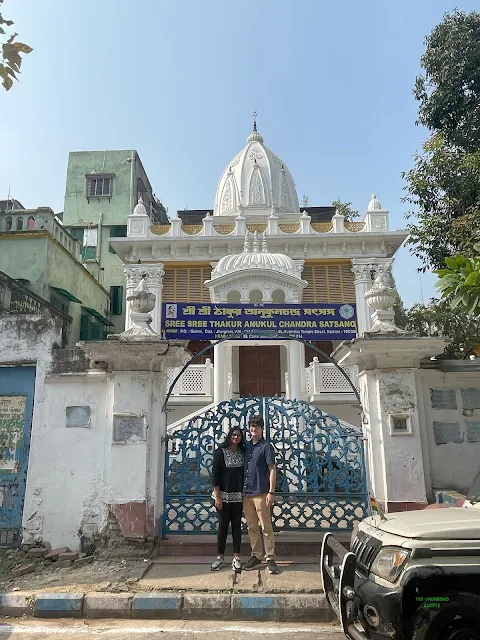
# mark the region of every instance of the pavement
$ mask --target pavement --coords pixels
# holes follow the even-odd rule
[[[217,640],[290,640],[346,640],[338,626],[323,624],[255,623],[248,622],[240,623],[233,623],[190,621],[103,620],[99,621],[62,619],[53,621],[49,620],[25,619],[16,620],[0,619],[0,640],[14,639],[31,640],[51,640],[55,639],[86,640],[91,637],[100,637],[110,640],[130,640],[135,637],[144,640],[157,640],[160,636],[166,640],[207,640],[211,638]]]
[[[317,558],[300,557],[298,561],[278,558],[279,575],[269,575],[265,566],[253,571],[234,573],[229,566],[217,572],[210,571],[210,558],[191,557],[164,557],[153,560],[141,578],[134,584],[94,585],[82,591],[80,585],[68,584],[55,590],[19,591],[0,594],[0,615],[13,617],[34,616],[38,618],[136,619],[289,622],[330,622],[335,618],[324,598]]]

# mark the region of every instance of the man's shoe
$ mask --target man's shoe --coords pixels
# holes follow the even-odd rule
[[[262,561],[257,558],[258,557],[252,556],[251,557],[243,566],[243,569],[249,571],[247,570],[252,570],[256,568],[262,564]]]
[[[267,570],[268,570],[270,574],[274,574],[275,575],[279,573],[279,571],[274,559],[272,557],[271,559],[267,559],[266,563],[267,565]]]

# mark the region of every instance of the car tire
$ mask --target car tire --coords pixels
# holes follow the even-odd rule
[[[448,602],[442,602],[439,609],[422,607],[414,615],[411,622],[411,640],[480,640],[480,595],[464,592],[443,594],[449,598]]]

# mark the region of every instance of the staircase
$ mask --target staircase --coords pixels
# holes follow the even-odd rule
[[[187,556],[190,563],[204,563],[213,558],[217,555],[216,535],[172,535],[159,542],[156,551],[155,563],[175,563],[176,559],[183,562]],[[287,560],[304,564],[318,564],[325,529],[317,531],[301,531],[297,532],[285,531],[275,533],[276,555],[279,561]],[[338,541],[349,549],[350,543],[351,531],[336,531],[334,535]],[[250,555],[250,547],[247,534],[243,534],[242,539],[241,557],[247,559]],[[232,546],[231,535],[227,540],[226,557],[232,557]]]

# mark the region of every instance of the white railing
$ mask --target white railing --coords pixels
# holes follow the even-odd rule
[[[320,363],[317,357],[314,357],[312,361],[305,371],[306,375],[306,383],[305,390],[308,397],[323,393],[353,393],[352,389],[348,382],[338,369],[333,364],[327,363]],[[341,366],[352,381],[355,387],[358,388],[358,368],[355,366],[345,366]]]
[[[214,383],[213,374],[213,365],[210,359],[206,359],[205,364],[195,365],[190,365],[181,376],[175,385],[172,392],[171,396],[213,396]],[[182,368],[173,368],[168,370],[167,381],[167,388],[169,388],[173,381],[180,372]]]
[[[313,360],[305,370],[305,392],[308,397],[320,394],[330,393],[352,393],[351,386],[334,365],[329,363],[320,363],[315,356]],[[208,358],[205,364],[197,365],[190,365],[185,371],[174,386],[171,397],[183,396],[203,396],[212,397],[214,392],[214,366]],[[356,387],[358,387],[358,368],[354,366],[342,366]],[[180,368],[168,369],[167,383],[168,389],[180,370]],[[232,374],[228,376],[228,397],[232,398]],[[285,373],[286,394],[289,395],[289,386],[288,373]]]

